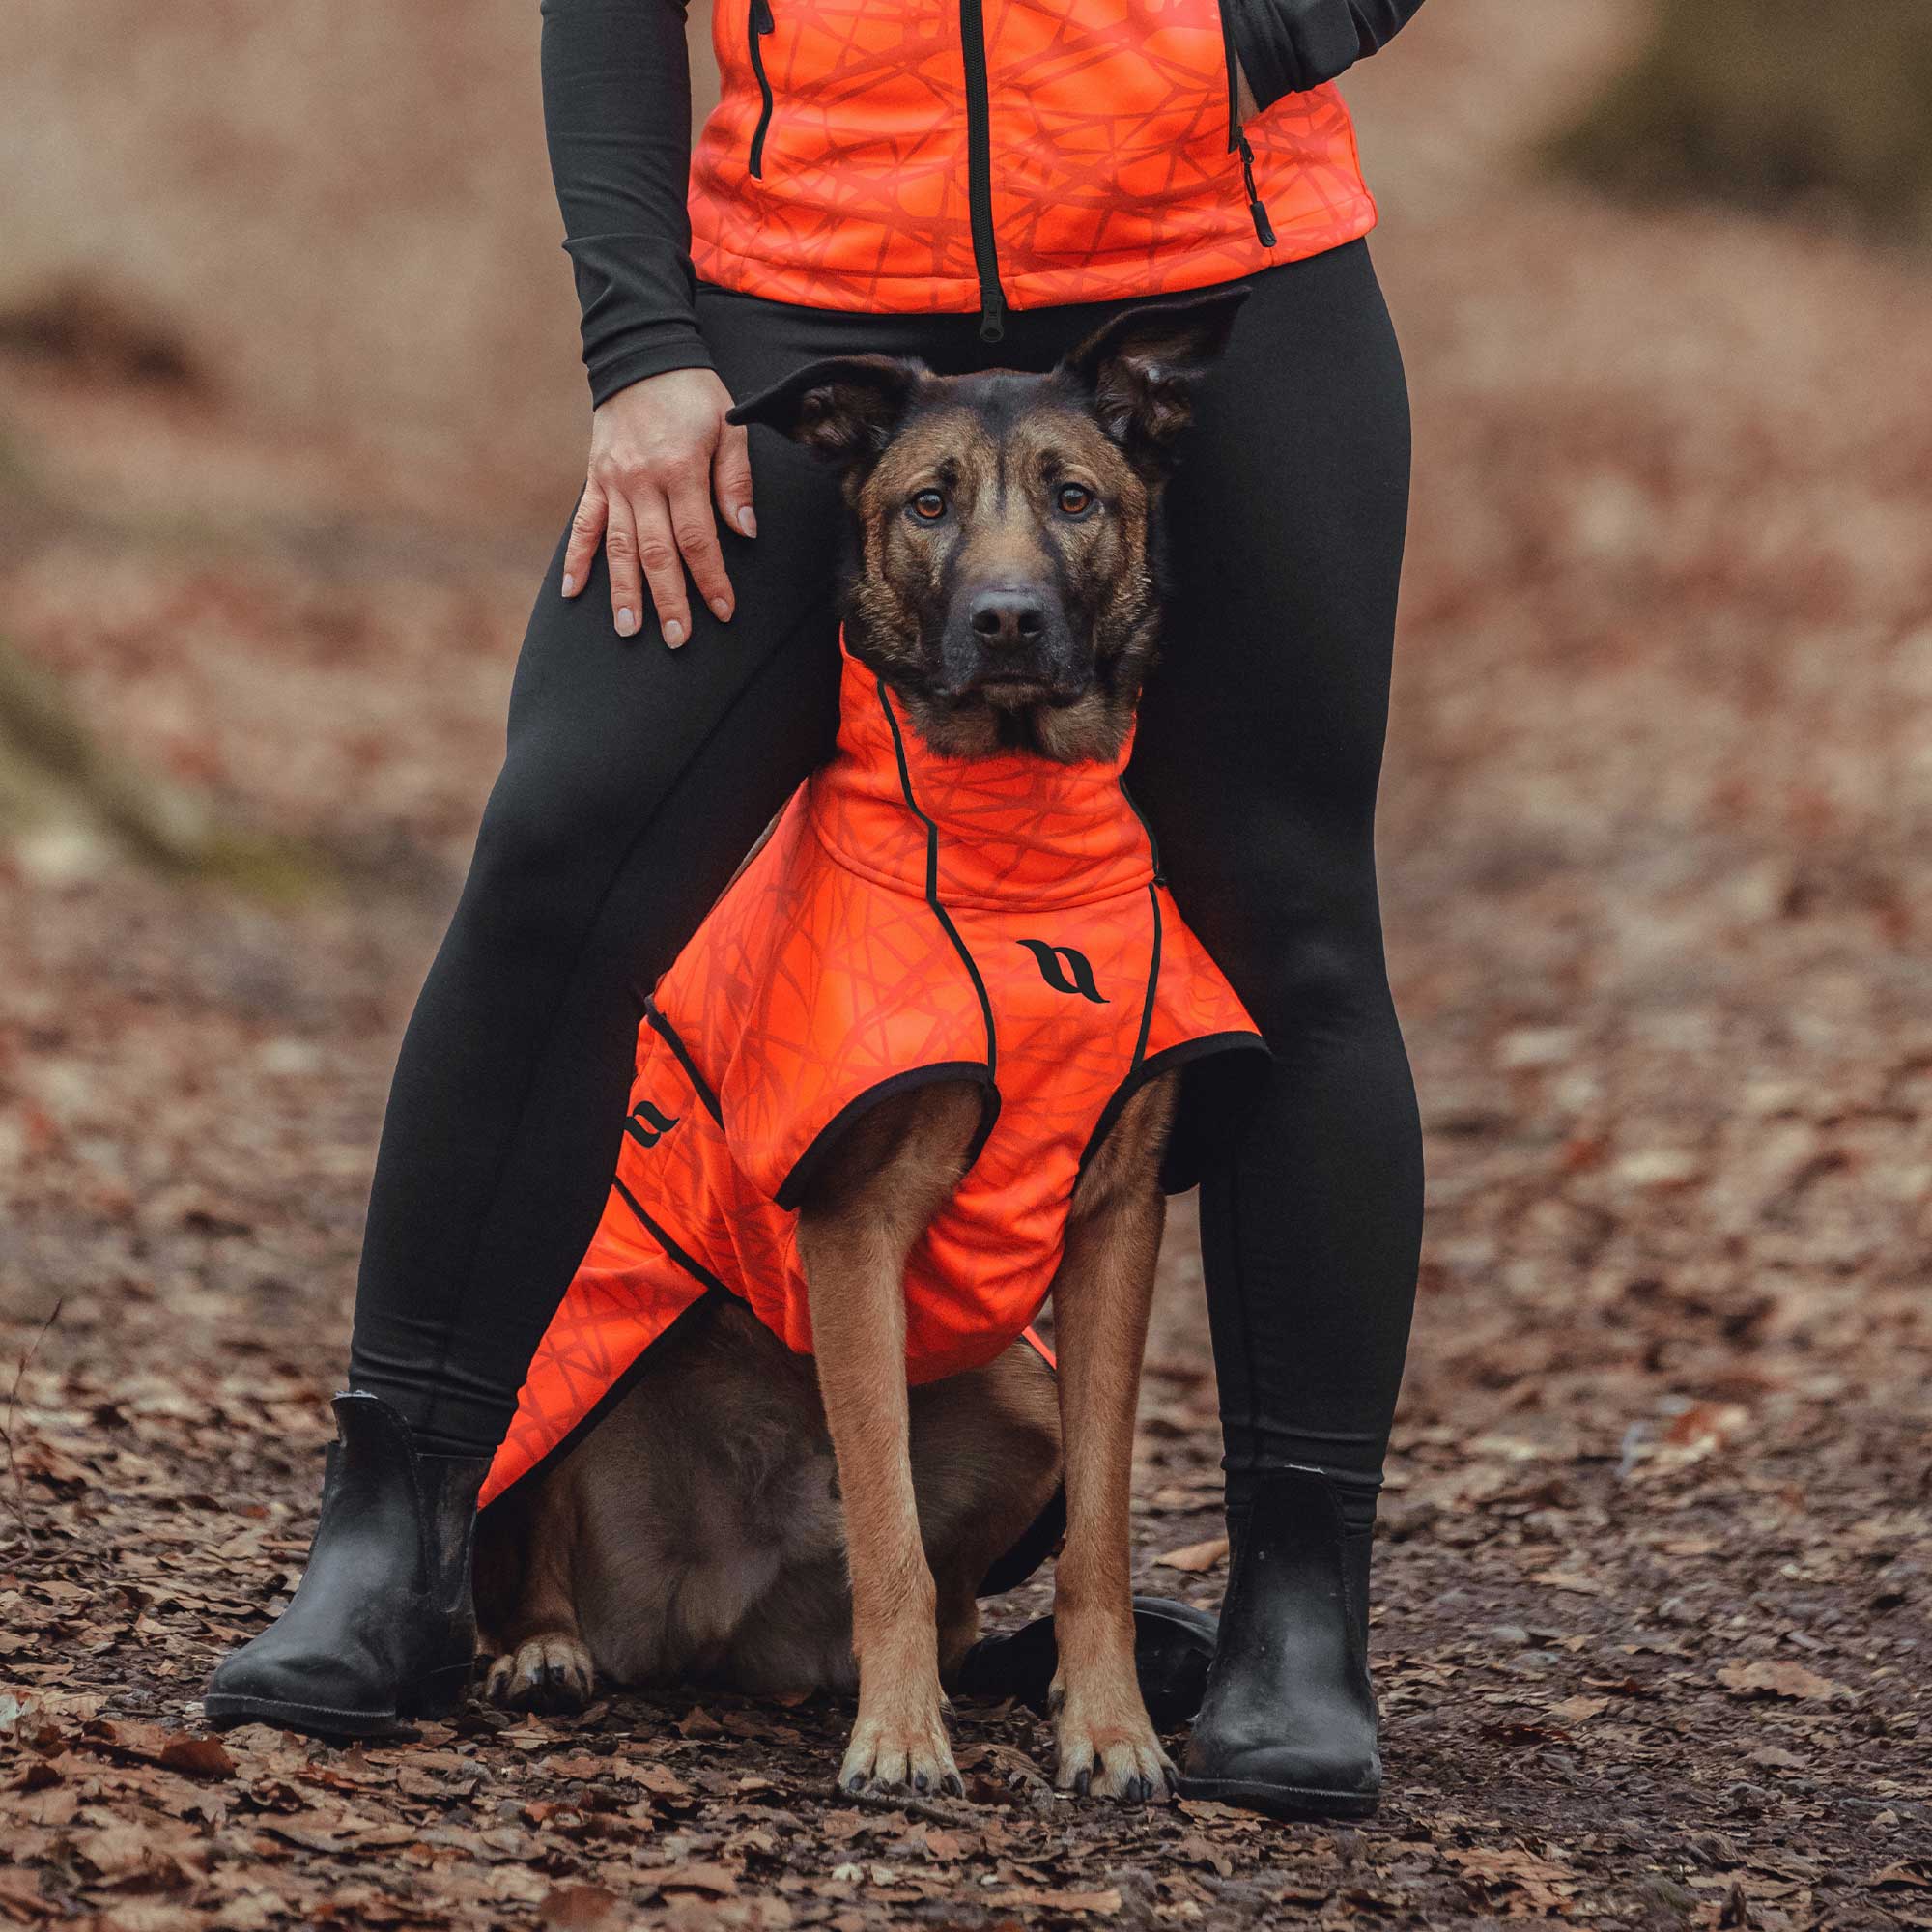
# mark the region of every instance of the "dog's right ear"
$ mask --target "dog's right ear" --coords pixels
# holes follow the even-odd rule
[[[923,363],[912,359],[865,355],[826,358],[808,365],[728,411],[727,421],[736,424],[764,423],[845,471],[871,465],[891,440],[921,384],[931,375]]]

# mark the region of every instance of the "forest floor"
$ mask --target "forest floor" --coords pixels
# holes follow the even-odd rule
[[[1418,484],[1381,841],[1392,964],[1428,1122],[1429,1233],[1413,1350],[1384,1502],[1373,1659],[1383,1705],[1389,1797],[1361,1827],[1280,1826],[1209,1804],[1125,1811],[1053,1797],[1043,1730],[1025,1712],[961,1707],[954,1730],[970,1799],[895,1809],[830,1793],[845,1707],[616,1694],[576,1720],[511,1719],[474,1704],[412,1744],[335,1749],[248,1727],[211,1741],[194,1703],[213,1659],[274,1614],[304,1554],[386,1073],[494,767],[509,667],[549,530],[439,522],[345,440],[270,440],[207,400],[43,363],[0,362],[0,611],[13,640],[62,676],[107,738],[314,853],[316,881],[276,899],[158,877],[74,830],[28,835],[0,856],[0,1920],[162,1932],[198,1926],[931,1927],[1554,1922],[1632,1928],[1932,1926],[1932,274],[1852,241],[1702,213],[1625,213],[1537,179],[1523,165],[1522,100],[1561,105],[1605,55],[1587,32],[1526,50],[1475,0],[1356,88],[1389,213],[1378,249],[1417,397]],[[1139,1586],[1214,1603],[1218,1436],[1190,1218],[1169,1236],[1135,1483]],[[992,1607],[1002,1624],[1042,1605],[1040,1583]]]

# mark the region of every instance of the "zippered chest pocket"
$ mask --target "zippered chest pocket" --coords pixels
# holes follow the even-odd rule
[[[764,148],[774,109],[774,96],[764,60],[763,42],[775,29],[775,19],[769,0],[749,0],[748,18],[748,47],[750,63],[760,92],[760,110],[749,149],[749,172],[753,177],[762,179]]]

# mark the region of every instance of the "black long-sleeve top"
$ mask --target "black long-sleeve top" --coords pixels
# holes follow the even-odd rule
[[[643,378],[679,368],[712,366],[696,322],[687,207],[691,100],[684,0],[542,0],[542,85],[550,158],[582,313],[582,351],[595,405]],[[1262,109],[1285,94],[1316,87],[1383,46],[1418,10],[1423,0],[1224,0],[1242,70]]]

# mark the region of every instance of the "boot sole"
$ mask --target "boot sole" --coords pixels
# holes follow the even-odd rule
[[[203,1698],[204,1715],[214,1728],[224,1730],[247,1722],[259,1722],[324,1738],[375,1738],[408,1730],[410,1719],[445,1717],[460,1704],[473,1673],[473,1664],[466,1663],[432,1672],[400,1697],[393,1711],[345,1710],[237,1693],[210,1693]]]
[[[1373,1815],[1378,1808],[1380,1794],[1293,1787],[1258,1781],[1181,1777],[1177,1792],[1180,1799],[1215,1802],[1257,1810],[1274,1818],[1291,1821],[1328,1818],[1359,1818]]]

